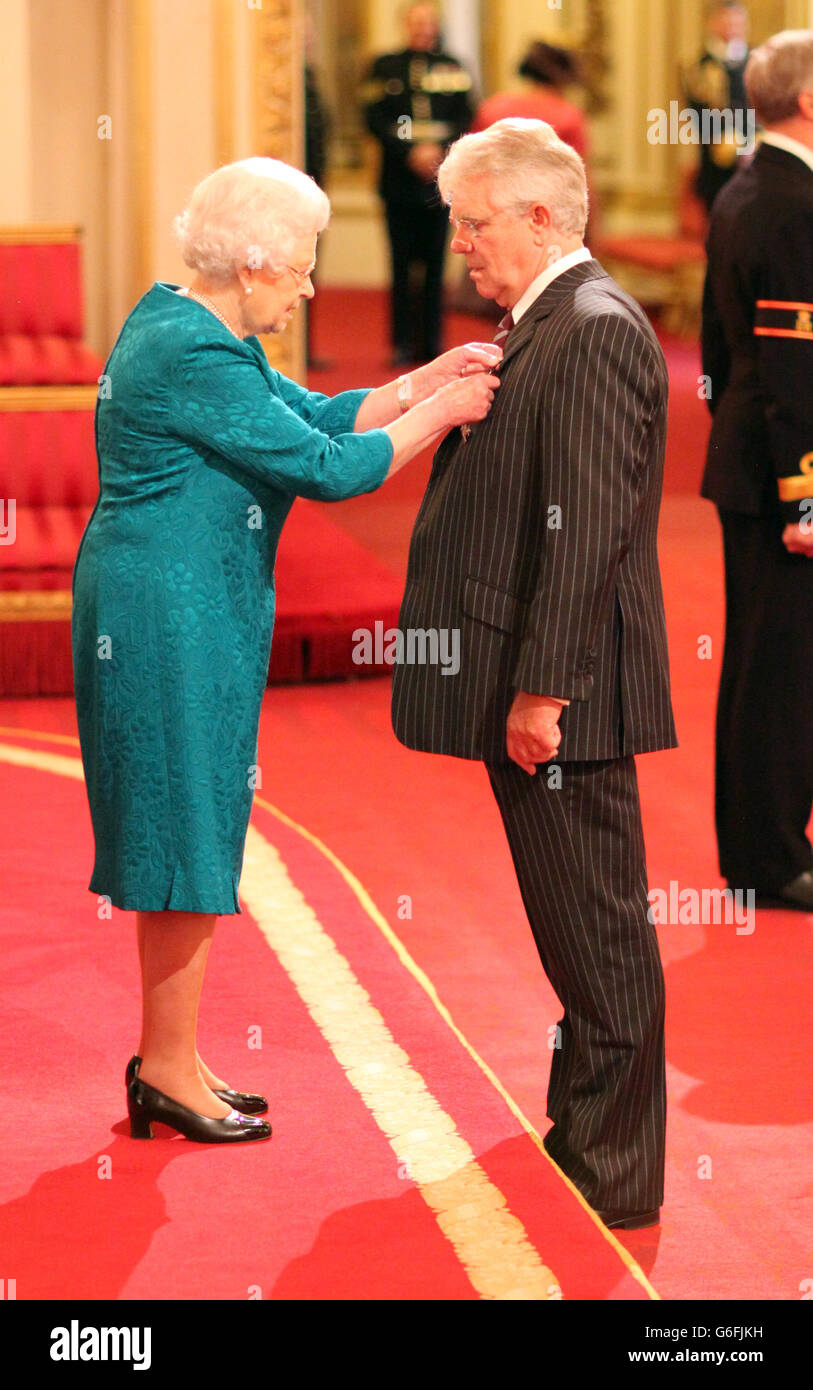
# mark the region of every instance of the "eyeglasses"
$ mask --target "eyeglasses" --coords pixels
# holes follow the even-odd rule
[[[490,224],[491,219],[454,218],[450,218],[450,223],[456,234],[458,234],[462,228],[470,239],[476,239]]]
[[[526,210],[524,206],[513,211],[509,210],[499,210],[488,219],[460,218],[450,217],[450,224],[457,236],[462,228],[469,240],[475,240],[500,217],[520,217],[525,215]],[[529,209],[534,204],[527,204]]]
[[[302,287],[311,276],[316,268],[315,260],[309,267],[304,270],[300,270],[293,266],[286,264],[286,267],[295,277],[299,286]]]

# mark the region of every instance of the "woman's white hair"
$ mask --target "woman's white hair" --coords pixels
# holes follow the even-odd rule
[[[559,138],[550,124],[539,120],[508,118],[495,123],[482,132],[463,136],[452,145],[438,172],[438,184],[444,201],[450,205],[460,186],[480,177],[487,177],[494,197],[503,205],[521,214],[539,201],[549,208],[554,229],[566,236],[582,236],[586,227],[588,207],[587,183],[584,163],[574,149]]]
[[[801,30],[785,30],[774,35],[750,54],[744,76],[749,105],[755,109],[757,120],[763,125],[771,125],[792,117],[798,114],[798,99],[802,91],[813,90],[813,29]]]
[[[322,232],[330,217],[330,203],[325,193],[303,172],[273,158],[253,157],[222,166],[203,179],[193,191],[184,212],[174,219],[174,231],[184,262],[206,278],[216,281],[229,281],[239,267],[263,268],[273,273],[281,272],[290,261],[296,241],[306,234]]]

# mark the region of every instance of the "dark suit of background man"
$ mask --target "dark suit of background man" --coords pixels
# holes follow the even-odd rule
[[[457,60],[439,49],[440,33],[437,13],[433,5],[415,4],[406,11],[408,46],[404,51],[376,58],[364,90],[366,119],[371,133],[381,142],[382,156],[379,189],[385,208],[392,263],[391,331],[394,362],[398,364],[433,359],[440,350],[443,274],[449,213],[439,196],[434,176],[449,145],[468,129],[472,122],[471,79]],[[410,267],[416,263],[424,268],[418,316],[411,308]]]
[[[753,160],[720,194],[711,217],[703,315],[703,372],[710,378],[712,426],[701,493],[718,505],[723,531],[726,593],[726,632],[717,717],[716,766],[716,821],[721,871],[733,888],[747,888],[788,905],[813,911],[813,849],[805,832],[813,803],[813,301],[813,29],[779,34],[751,54],[746,76],[750,100],[766,132]]]
[[[548,1090],[548,1151],[610,1225],[656,1223],[663,1195],[665,1116],[663,975],[655,930],[648,917],[648,890],[634,754],[674,746],[665,625],[655,541],[663,475],[668,382],[664,360],[647,318],[582,245],[587,203],[584,164],[543,121],[506,119],[459,141],[440,170],[439,182],[456,230],[451,249],[464,255],[480,294],[512,310],[495,403],[483,423],[448,434],[439,447],[412,537],[400,627],[460,630],[460,670],[452,677],[431,664],[396,667],[393,697],[394,732],[407,747],[484,761],[503,819],[520,887],[542,963],[564,1007]]]
[[[730,111],[744,115],[747,105],[744,83],[744,73],[748,55],[747,37],[748,15],[746,7],[732,0],[724,0],[711,6],[708,18],[705,48],[698,61],[689,68],[684,77],[685,96],[691,106],[701,118],[705,111]],[[709,210],[717,195],[736,171],[738,146],[735,138],[730,134],[716,142],[708,140],[701,144],[695,189]],[[741,131],[748,130],[743,122]]]

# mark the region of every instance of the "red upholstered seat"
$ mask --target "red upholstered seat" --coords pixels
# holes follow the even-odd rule
[[[69,588],[80,536],[99,491],[93,432],[94,387],[103,370],[103,360],[82,341],[83,327],[80,234],[77,227],[35,225],[30,227],[0,227],[0,498],[14,501],[16,534],[13,544],[0,544],[0,591],[32,591]]]
[[[101,358],[82,342],[83,328],[79,229],[61,228],[0,229],[0,385],[82,384],[96,382],[104,367]]]
[[[682,172],[677,201],[678,227],[673,234],[628,235],[603,238],[595,248],[596,254],[635,296],[664,310],[666,323],[677,331],[696,330],[699,318],[703,268],[705,257],[704,243],[707,219],[705,206],[695,192],[695,170],[687,169]]]
[[[73,569],[81,537],[93,507],[30,507],[18,505],[16,511],[16,539],[12,546],[0,546],[0,591],[34,591],[70,589]]]
[[[98,494],[98,468],[95,453],[92,410],[56,410],[0,411],[0,496],[16,498],[18,506],[85,506],[94,503]]]
[[[53,336],[29,336],[11,334],[0,336],[0,385],[20,385],[83,384],[96,383],[103,370],[103,360],[82,342]]]
[[[62,239],[55,242],[40,240],[25,242],[25,229],[20,229],[19,240],[7,240],[13,233],[0,236],[0,334],[61,337],[80,340],[83,332],[79,235],[69,241]]]
[[[70,589],[72,571],[81,534],[98,494],[98,472],[94,445],[93,410],[56,410],[0,411],[0,497],[14,500],[16,512],[16,537],[13,544],[0,545],[0,590]]]

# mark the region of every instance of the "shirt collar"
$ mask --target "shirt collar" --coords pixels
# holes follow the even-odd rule
[[[549,266],[538,276],[534,279],[512,309],[513,319],[515,326],[531,305],[555,278],[577,264],[592,259],[591,251],[586,247],[582,247],[561,257]]]
[[[812,171],[813,169],[813,150],[798,140],[783,134],[775,132],[767,132],[763,135],[760,143],[778,148],[796,156],[805,162]]]

